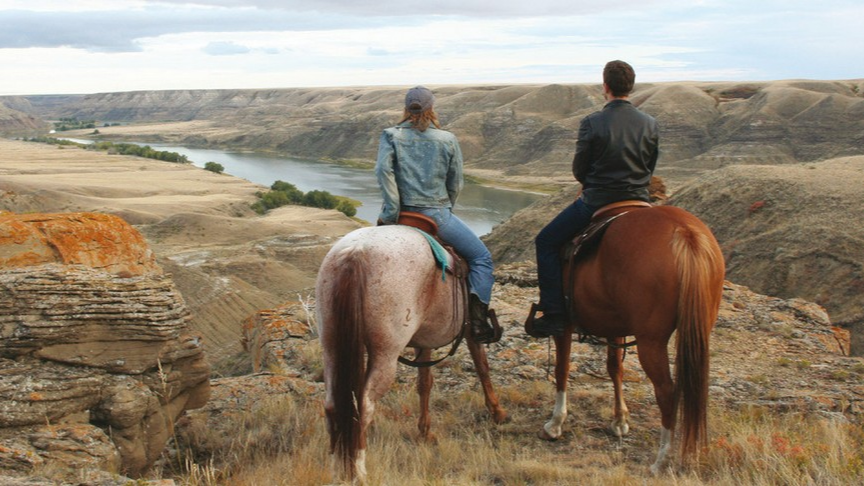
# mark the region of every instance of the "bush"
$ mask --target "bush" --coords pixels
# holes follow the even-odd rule
[[[224,171],[224,166],[216,162],[210,161],[205,163],[204,168],[205,170],[220,174]]]
[[[289,204],[291,203],[286,193],[279,191],[271,191],[264,194],[261,200],[265,208],[269,210]]]
[[[328,209],[332,209],[336,208],[338,201],[335,196],[326,191],[312,190],[314,191],[307,192],[303,197],[303,205],[313,207]]]
[[[304,193],[298,189],[295,185],[279,180],[278,180],[271,185],[271,190],[285,193],[292,204],[301,204],[303,201]]]
[[[338,204],[335,209],[341,212],[347,216],[352,217],[356,215],[357,211],[356,207],[350,202],[346,200],[341,200]]]
[[[252,204],[251,208],[259,214],[264,214],[270,209],[290,204],[295,204],[326,209],[335,209],[350,217],[356,216],[357,211],[354,203],[348,199],[335,196],[326,191],[314,190],[304,194],[293,184],[278,180],[271,185],[271,191],[264,193],[257,193],[259,200]]]

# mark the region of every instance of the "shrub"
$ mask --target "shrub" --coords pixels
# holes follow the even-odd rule
[[[264,194],[261,200],[267,210],[287,205],[290,201],[286,193],[279,191],[271,191]]]
[[[326,191],[312,190],[314,191],[307,192],[303,197],[303,205],[326,209],[335,209],[338,203],[337,199],[330,193]]]
[[[293,184],[279,180],[276,180],[271,186],[271,190],[285,193],[292,204],[302,204],[304,193],[301,191]]]
[[[210,161],[205,163],[204,168],[204,169],[215,173],[220,174],[224,171],[224,166],[216,162]]]
[[[340,200],[335,209],[336,209],[344,214],[349,217],[352,217],[356,215],[357,211],[356,207],[350,202],[346,200]]]
[[[256,194],[260,199],[250,207],[259,214],[264,214],[270,209],[290,204],[294,204],[325,209],[335,209],[350,217],[356,216],[356,206],[351,200],[333,195],[326,191],[315,190],[304,193],[293,184],[278,180],[271,185],[271,192]]]

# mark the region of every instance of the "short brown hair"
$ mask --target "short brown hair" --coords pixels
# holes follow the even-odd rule
[[[635,73],[632,67],[627,62],[617,60],[606,63],[603,73],[603,81],[609,88],[613,96],[618,97],[628,96],[633,89],[635,81]]]

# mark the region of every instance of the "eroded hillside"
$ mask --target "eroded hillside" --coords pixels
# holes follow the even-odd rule
[[[31,112],[45,118],[73,117],[110,122],[151,124],[130,128],[137,139],[200,146],[213,146],[269,151],[304,157],[373,161],[381,129],[399,120],[405,87],[340,88],[245,90],[199,90],[92,94],[60,101],[55,97],[30,97]],[[661,170],[668,179],[686,178],[705,170],[736,164],[782,164],[864,154],[864,80],[841,81],[784,81],[753,83],[682,83],[638,84],[632,102],[658,119],[661,127]],[[504,181],[567,182],[579,120],[587,114],[601,108],[604,102],[600,85],[555,85],[471,86],[434,86],[437,110],[444,124],[459,137],[470,173]],[[129,126],[100,128],[102,137],[129,137]]]

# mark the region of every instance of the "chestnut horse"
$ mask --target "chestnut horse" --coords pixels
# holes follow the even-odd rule
[[[407,226],[380,226],[358,229],[348,234],[333,246],[322,262],[316,285],[316,310],[323,355],[325,390],[325,412],[335,475],[345,475],[361,484],[366,482],[366,434],[378,400],[387,392],[395,378],[398,358],[406,347],[414,347],[418,361],[428,362],[433,349],[448,345],[462,333],[466,307],[458,279],[449,274],[444,278],[427,241],[421,233]],[[505,421],[506,413],[500,406],[489,379],[489,369],[484,347],[471,340],[467,332],[466,340],[483,388],[486,406],[496,424]],[[417,385],[420,398],[419,431],[422,439],[430,437],[429,398],[433,380],[430,367],[420,367]]]
[[[722,296],[725,268],[721,250],[710,230],[696,217],[682,209],[669,206],[657,206],[648,208],[617,208],[606,214],[622,213],[608,227],[598,248],[588,256],[575,259],[575,274],[565,268],[564,277],[571,275],[571,323],[567,333],[556,339],[556,400],[552,418],[545,425],[540,436],[551,440],[560,437],[567,412],[566,392],[573,332],[576,327],[586,334],[606,338],[610,344],[607,349],[607,370],[613,382],[615,401],[611,431],[619,437],[627,433],[629,412],[622,396],[623,358],[624,351],[620,346],[628,335],[635,337],[639,362],[652,383],[661,415],[662,426],[658,455],[650,470],[656,474],[668,464],[679,408],[681,412],[681,456],[688,459],[706,441],[709,362],[709,336],[717,317]],[[671,375],[667,347],[671,335],[677,330],[677,340],[674,382]]]

